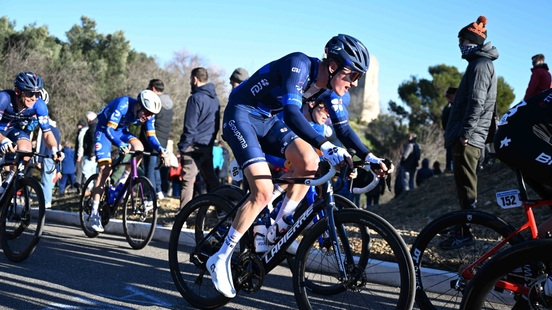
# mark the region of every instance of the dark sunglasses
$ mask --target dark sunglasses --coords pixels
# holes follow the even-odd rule
[[[364,73],[352,70],[351,71],[351,72],[347,74],[347,75],[351,81],[352,82],[354,82],[361,78],[364,75],[362,74]]]
[[[23,90],[22,93],[24,96],[29,97],[34,97],[39,98],[41,94],[40,92],[36,92],[25,90]]]

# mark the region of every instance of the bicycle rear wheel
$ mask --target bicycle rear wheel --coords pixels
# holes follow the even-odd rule
[[[511,234],[515,232],[515,228],[496,216],[485,212],[474,210],[460,210],[443,215],[430,223],[422,230],[413,243],[411,251],[413,260],[416,267],[416,303],[422,310],[439,309],[458,309],[462,298],[462,292],[470,279],[466,279],[461,276],[462,271]],[[451,238],[458,228],[468,224],[473,239],[466,245],[451,249],[445,249],[442,242]],[[510,246],[524,241],[521,235],[516,235],[509,241]],[[508,249],[508,245],[499,250]],[[476,266],[475,273],[480,266]]]
[[[396,304],[395,309],[411,309],[414,301],[414,290],[415,286],[414,267],[406,245],[395,229],[384,219],[368,211],[357,209],[342,209],[334,212],[336,226],[345,228],[346,235],[339,235],[338,244],[342,252],[347,242],[353,250],[354,260],[344,262],[348,279],[345,280],[338,266],[331,242],[319,243],[319,236],[325,235],[328,229],[327,221],[321,221],[314,225],[301,242],[297,253],[293,276],[294,290],[299,309],[342,308],[350,309],[389,308],[389,298],[378,297],[370,293],[370,282],[390,284],[396,287]],[[315,294],[309,287],[313,285],[319,288],[326,286],[331,294]],[[369,228],[369,239],[360,233]],[[340,286],[344,289],[339,291],[335,289]]]
[[[552,247],[552,240],[548,239],[526,241],[499,253],[481,267],[467,287],[460,308],[461,310],[484,309],[550,309],[550,304],[545,308],[537,299],[550,273],[552,258],[550,251]],[[498,280],[505,281],[508,285],[508,290],[496,287]]]
[[[218,225],[220,221],[217,216],[217,209],[230,214],[234,206],[229,200],[215,194],[205,194],[196,197],[186,204],[177,217],[171,231],[169,246],[169,262],[171,274],[174,283],[183,298],[194,307],[206,309],[213,309],[222,306],[231,301],[215,289],[209,274],[206,269],[205,262],[210,256],[220,249],[220,245],[224,239],[233,220],[232,216],[228,217],[224,222]],[[219,227],[200,248],[196,247],[215,227]],[[234,255],[239,255],[240,250],[238,245]]]
[[[219,195],[224,197],[236,204],[245,196],[245,192],[240,188],[236,186],[228,184],[227,184],[219,186],[212,191],[210,193]]]
[[[123,221],[124,233],[128,242],[133,249],[143,249],[151,240],[155,231],[158,209],[156,192],[150,180],[144,177],[138,177],[133,182],[133,187],[127,191],[124,202]]]
[[[17,188],[15,198],[12,186],[7,190],[3,199],[2,198],[3,206],[0,221],[0,227],[1,241],[4,253],[12,262],[20,262],[28,258],[36,248],[43,230],[45,219],[45,209],[44,196],[41,185],[33,178],[22,178],[17,180]]]
[[[90,238],[98,237],[99,233],[92,229],[90,222],[90,218],[92,209],[92,202],[93,198],[91,192],[91,191],[97,180],[99,176],[98,174],[94,174],[88,178],[82,188],[82,192],[80,200],[79,212],[79,216],[81,227],[86,236]],[[104,194],[100,199],[100,204],[102,204],[105,200]]]

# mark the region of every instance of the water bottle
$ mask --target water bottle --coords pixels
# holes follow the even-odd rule
[[[265,253],[268,249],[268,245],[266,240],[267,230],[267,220],[269,224],[270,222],[268,209],[266,207],[259,215],[255,221],[253,227],[254,247],[256,253]]]
[[[109,204],[113,204],[115,202],[116,196],[116,189],[115,187],[111,185],[108,190],[108,202]]]
[[[0,188],[0,194],[4,193],[7,188],[9,185],[15,174],[15,172],[14,171],[10,171],[6,176],[5,179]]]
[[[273,225],[270,228],[267,234],[267,240],[269,244],[274,244],[286,233],[288,229],[294,222],[293,215],[289,214],[278,221]]]

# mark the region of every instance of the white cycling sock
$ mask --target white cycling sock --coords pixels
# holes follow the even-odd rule
[[[124,184],[129,176],[130,175],[130,171],[125,170],[119,179],[117,183],[117,185],[120,184]]]
[[[234,249],[234,248],[239,241],[243,235],[235,230],[234,227],[231,226],[227,235],[220,249],[215,255],[218,255],[220,259],[224,258],[225,259],[231,255]]]
[[[98,216],[99,214],[99,201],[92,201],[92,207],[91,216]]]
[[[287,197],[287,194],[282,203],[282,206],[274,222],[278,222],[281,219],[291,214],[293,214],[299,204],[300,203],[289,199],[288,195]]]
[[[273,211],[274,208],[273,203],[274,201],[284,193],[285,193],[285,190],[281,188],[278,184],[277,184],[274,185],[274,190],[272,194],[272,198],[268,204],[269,213]]]

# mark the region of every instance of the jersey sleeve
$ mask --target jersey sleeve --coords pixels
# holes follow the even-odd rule
[[[329,107],[328,112],[337,137],[346,148],[354,149],[358,157],[364,158],[370,151],[362,142],[359,137],[349,124],[349,116],[347,108],[348,108],[350,101],[350,96],[348,92],[343,96],[338,96],[335,92],[331,91],[331,94],[327,93],[323,94],[325,103]]]
[[[325,141],[325,138],[313,129],[307,120],[303,115],[301,111],[303,89],[309,80],[310,67],[311,63],[308,57],[294,57],[289,59],[281,64],[282,86],[282,101],[284,117],[286,123],[294,133],[313,146],[317,147]]]
[[[142,126],[145,126],[145,133],[148,140],[148,142],[152,148],[156,149],[158,152],[161,151],[162,147],[159,141],[156,136],[155,127],[155,117],[150,118],[152,119],[147,120],[145,124]]]
[[[43,132],[47,132],[51,131],[51,126],[49,120],[49,115],[47,106],[45,102],[40,98],[35,102],[34,108],[35,106],[36,112],[36,116],[38,120],[39,125]]]
[[[119,124],[124,116],[128,112],[129,104],[128,97],[121,97],[116,99],[109,103],[112,109],[107,108],[108,115],[106,115],[107,119],[106,134],[107,138],[111,141],[113,145],[120,147],[124,142],[114,134],[117,129]]]

